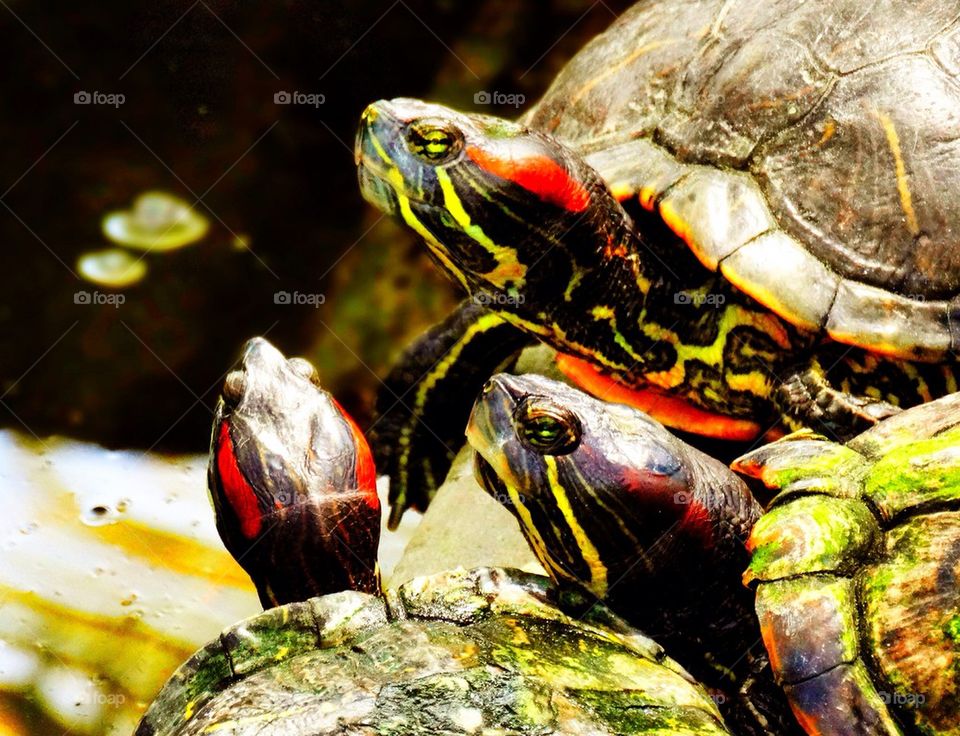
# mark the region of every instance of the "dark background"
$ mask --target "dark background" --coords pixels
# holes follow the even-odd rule
[[[631,3],[611,0],[483,0],[471,3],[436,0],[242,3],[211,0],[165,2],[27,3],[5,0],[0,8],[0,45],[6,51],[0,173],[0,423],[39,436],[60,433],[117,446],[204,451],[216,391],[246,337],[263,333],[286,352],[304,354],[320,366],[322,379],[364,423],[378,376],[411,338],[450,308],[458,298],[409,234],[365,205],[358,192],[351,149],[356,122],[365,104],[380,97],[418,96],[513,118],[534,102],[566,59]],[[212,223],[201,242],[172,252],[147,254],[148,277],[125,291],[124,305],[76,305],[77,290],[109,292],[76,277],[77,256],[109,246],[99,227],[104,213],[129,207],[139,192],[159,188],[187,200]],[[525,107],[500,109],[474,105],[474,95],[482,90],[525,95]],[[274,304],[274,293],[282,290],[325,295],[320,308]],[[320,107],[273,104],[278,90],[325,95]],[[126,96],[121,107],[73,104],[78,90]]]

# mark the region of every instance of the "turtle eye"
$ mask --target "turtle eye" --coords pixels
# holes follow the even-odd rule
[[[432,164],[439,164],[451,159],[461,150],[463,139],[459,130],[446,123],[438,121],[421,120],[413,123],[408,128],[406,137],[408,146],[411,152],[418,157]]]
[[[222,395],[225,401],[230,405],[235,406],[240,403],[246,390],[246,373],[240,370],[232,370],[226,377],[222,390]]]
[[[582,435],[582,426],[578,417],[570,410],[545,397],[527,396],[517,407],[514,413],[514,421],[517,435],[521,443],[539,454],[548,455],[564,455],[573,452],[579,445]]]
[[[294,373],[307,380],[317,387],[321,387],[319,373],[312,363],[303,358],[297,357],[288,359],[288,365]]]

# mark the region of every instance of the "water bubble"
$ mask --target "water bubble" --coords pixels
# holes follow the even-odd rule
[[[90,526],[102,526],[118,522],[119,515],[114,508],[106,504],[98,503],[88,507],[81,512],[80,519],[83,524]]]
[[[209,221],[197,212],[185,201],[166,192],[150,191],[142,194],[135,200],[131,210],[112,212],[105,216],[102,222],[103,234],[114,243],[139,250],[158,251],[174,250],[196,242],[204,237],[209,227]]]
[[[89,252],[81,255],[77,262],[77,271],[86,280],[105,287],[118,289],[130,286],[142,280],[147,272],[147,266],[144,261],[136,258],[128,252],[117,248],[112,248]]]

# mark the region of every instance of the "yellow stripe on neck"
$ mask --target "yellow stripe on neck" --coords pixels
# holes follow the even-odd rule
[[[581,582],[565,570],[550,554],[547,546],[540,534],[529,511],[524,504],[524,499],[515,486],[505,483],[504,486],[521,522],[520,526],[534,553],[546,570],[556,578],[563,578],[575,583]]]
[[[411,209],[409,198],[396,191],[401,215],[405,222],[426,241],[431,250],[447,270],[465,289],[469,294],[471,290],[462,272],[451,260],[445,248],[419,220]]]
[[[582,528],[570,504],[565,490],[560,482],[559,478],[556,458],[546,456],[547,477],[558,508],[566,521],[578,545],[580,552],[590,571],[591,579],[589,589],[601,599],[605,597],[608,589],[607,570],[597,549],[590,538]]]
[[[402,174],[376,137],[372,136],[370,140],[377,154],[388,167],[386,178],[391,185],[397,197],[399,209],[403,220],[426,241],[431,250],[451,275],[455,277],[466,290],[470,291],[465,278],[459,268],[454,265],[446,249],[420,221],[412,211],[409,197],[403,194],[405,187],[405,182]]]
[[[464,207],[447,172],[438,168],[435,172],[443,194],[445,207],[463,231],[490,253],[496,260],[498,265],[494,270],[484,275],[485,279],[499,288],[506,289],[508,284],[518,289],[523,283],[528,266],[518,262],[516,249],[499,245],[489,238],[478,225],[474,224]]]

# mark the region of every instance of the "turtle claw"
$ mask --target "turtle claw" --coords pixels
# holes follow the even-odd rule
[[[848,440],[887,418],[901,412],[901,408],[882,400],[851,394],[831,386],[819,364],[815,363],[791,374],[776,391],[775,399],[787,424],[807,427],[838,441]]]

